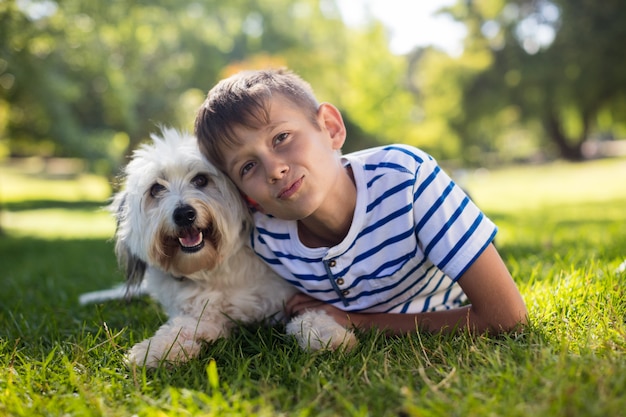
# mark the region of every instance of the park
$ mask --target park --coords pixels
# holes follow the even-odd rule
[[[0,4],[0,280],[0,416],[66,415],[87,416],[163,415],[172,416],[526,416],[531,415],[620,416],[626,408],[626,153],[623,145],[626,132],[624,53],[626,7],[616,0],[599,3],[552,1],[459,2],[445,11],[469,28],[463,53],[457,57],[427,46],[400,56],[389,51],[385,27],[375,19],[361,27],[346,27],[331,3],[313,0],[158,2],[153,3],[66,1],[10,1]],[[348,352],[305,352],[284,331],[284,325],[239,325],[233,336],[204,346],[200,357],[181,365],[148,369],[126,365],[123,357],[131,346],[152,334],[167,318],[159,305],[148,297],[80,305],[80,294],[119,285],[125,279],[114,255],[115,219],[105,208],[119,185],[117,176],[133,151],[163,124],[191,130],[194,116],[208,89],[220,79],[241,69],[286,65],[308,80],[323,100],[335,103],[344,114],[349,135],[344,152],[396,142],[418,146],[433,155],[498,227],[495,242],[527,305],[530,325],[521,331],[503,335],[420,333],[390,338],[377,330],[357,331],[359,346]],[[532,35],[551,26],[554,38]]]

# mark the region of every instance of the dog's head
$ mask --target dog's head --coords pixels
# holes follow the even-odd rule
[[[244,242],[246,232],[251,224],[250,216],[239,193],[229,179],[201,155],[194,136],[171,129],[163,129],[162,136],[152,135],[152,142],[137,149],[124,171],[122,190],[115,195],[109,208],[117,217],[116,254],[121,265],[125,267],[128,280],[137,283],[141,281],[147,265],[155,266],[177,277],[190,275],[201,270],[212,270],[226,257],[235,252]]]

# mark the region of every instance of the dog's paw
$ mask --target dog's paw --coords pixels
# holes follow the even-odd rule
[[[315,350],[333,350],[342,349],[348,351],[357,345],[358,341],[353,331],[342,326],[333,319],[324,311],[317,311],[309,310],[292,319],[286,326],[286,332],[291,335],[295,336],[299,344],[304,349]]]
[[[137,344],[130,349],[125,358],[127,365],[144,366],[148,368],[156,368],[162,364],[178,364],[186,362],[190,359],[196,357],[199,353],[201,349],[201,344],[194,340],[159,340],[155,337],[145,340]]]

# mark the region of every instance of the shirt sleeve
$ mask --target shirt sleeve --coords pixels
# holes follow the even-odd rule
[[[417,169],[414,187],[414,206],[415,230],[419,244],[427,258],[453,280],[458,279],[480,255],[493,239],[497,231],[495,224],[485,216],[464,191],[457,185],[450,178],[431,157],[424,159]]]

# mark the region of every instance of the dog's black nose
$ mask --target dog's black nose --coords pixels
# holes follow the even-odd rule
[[[195,222],[196,218],[196,212],[194,208],[189,205],[182,205],[174,210],[173,219],[176,225],[182,227],[191,225]]]

